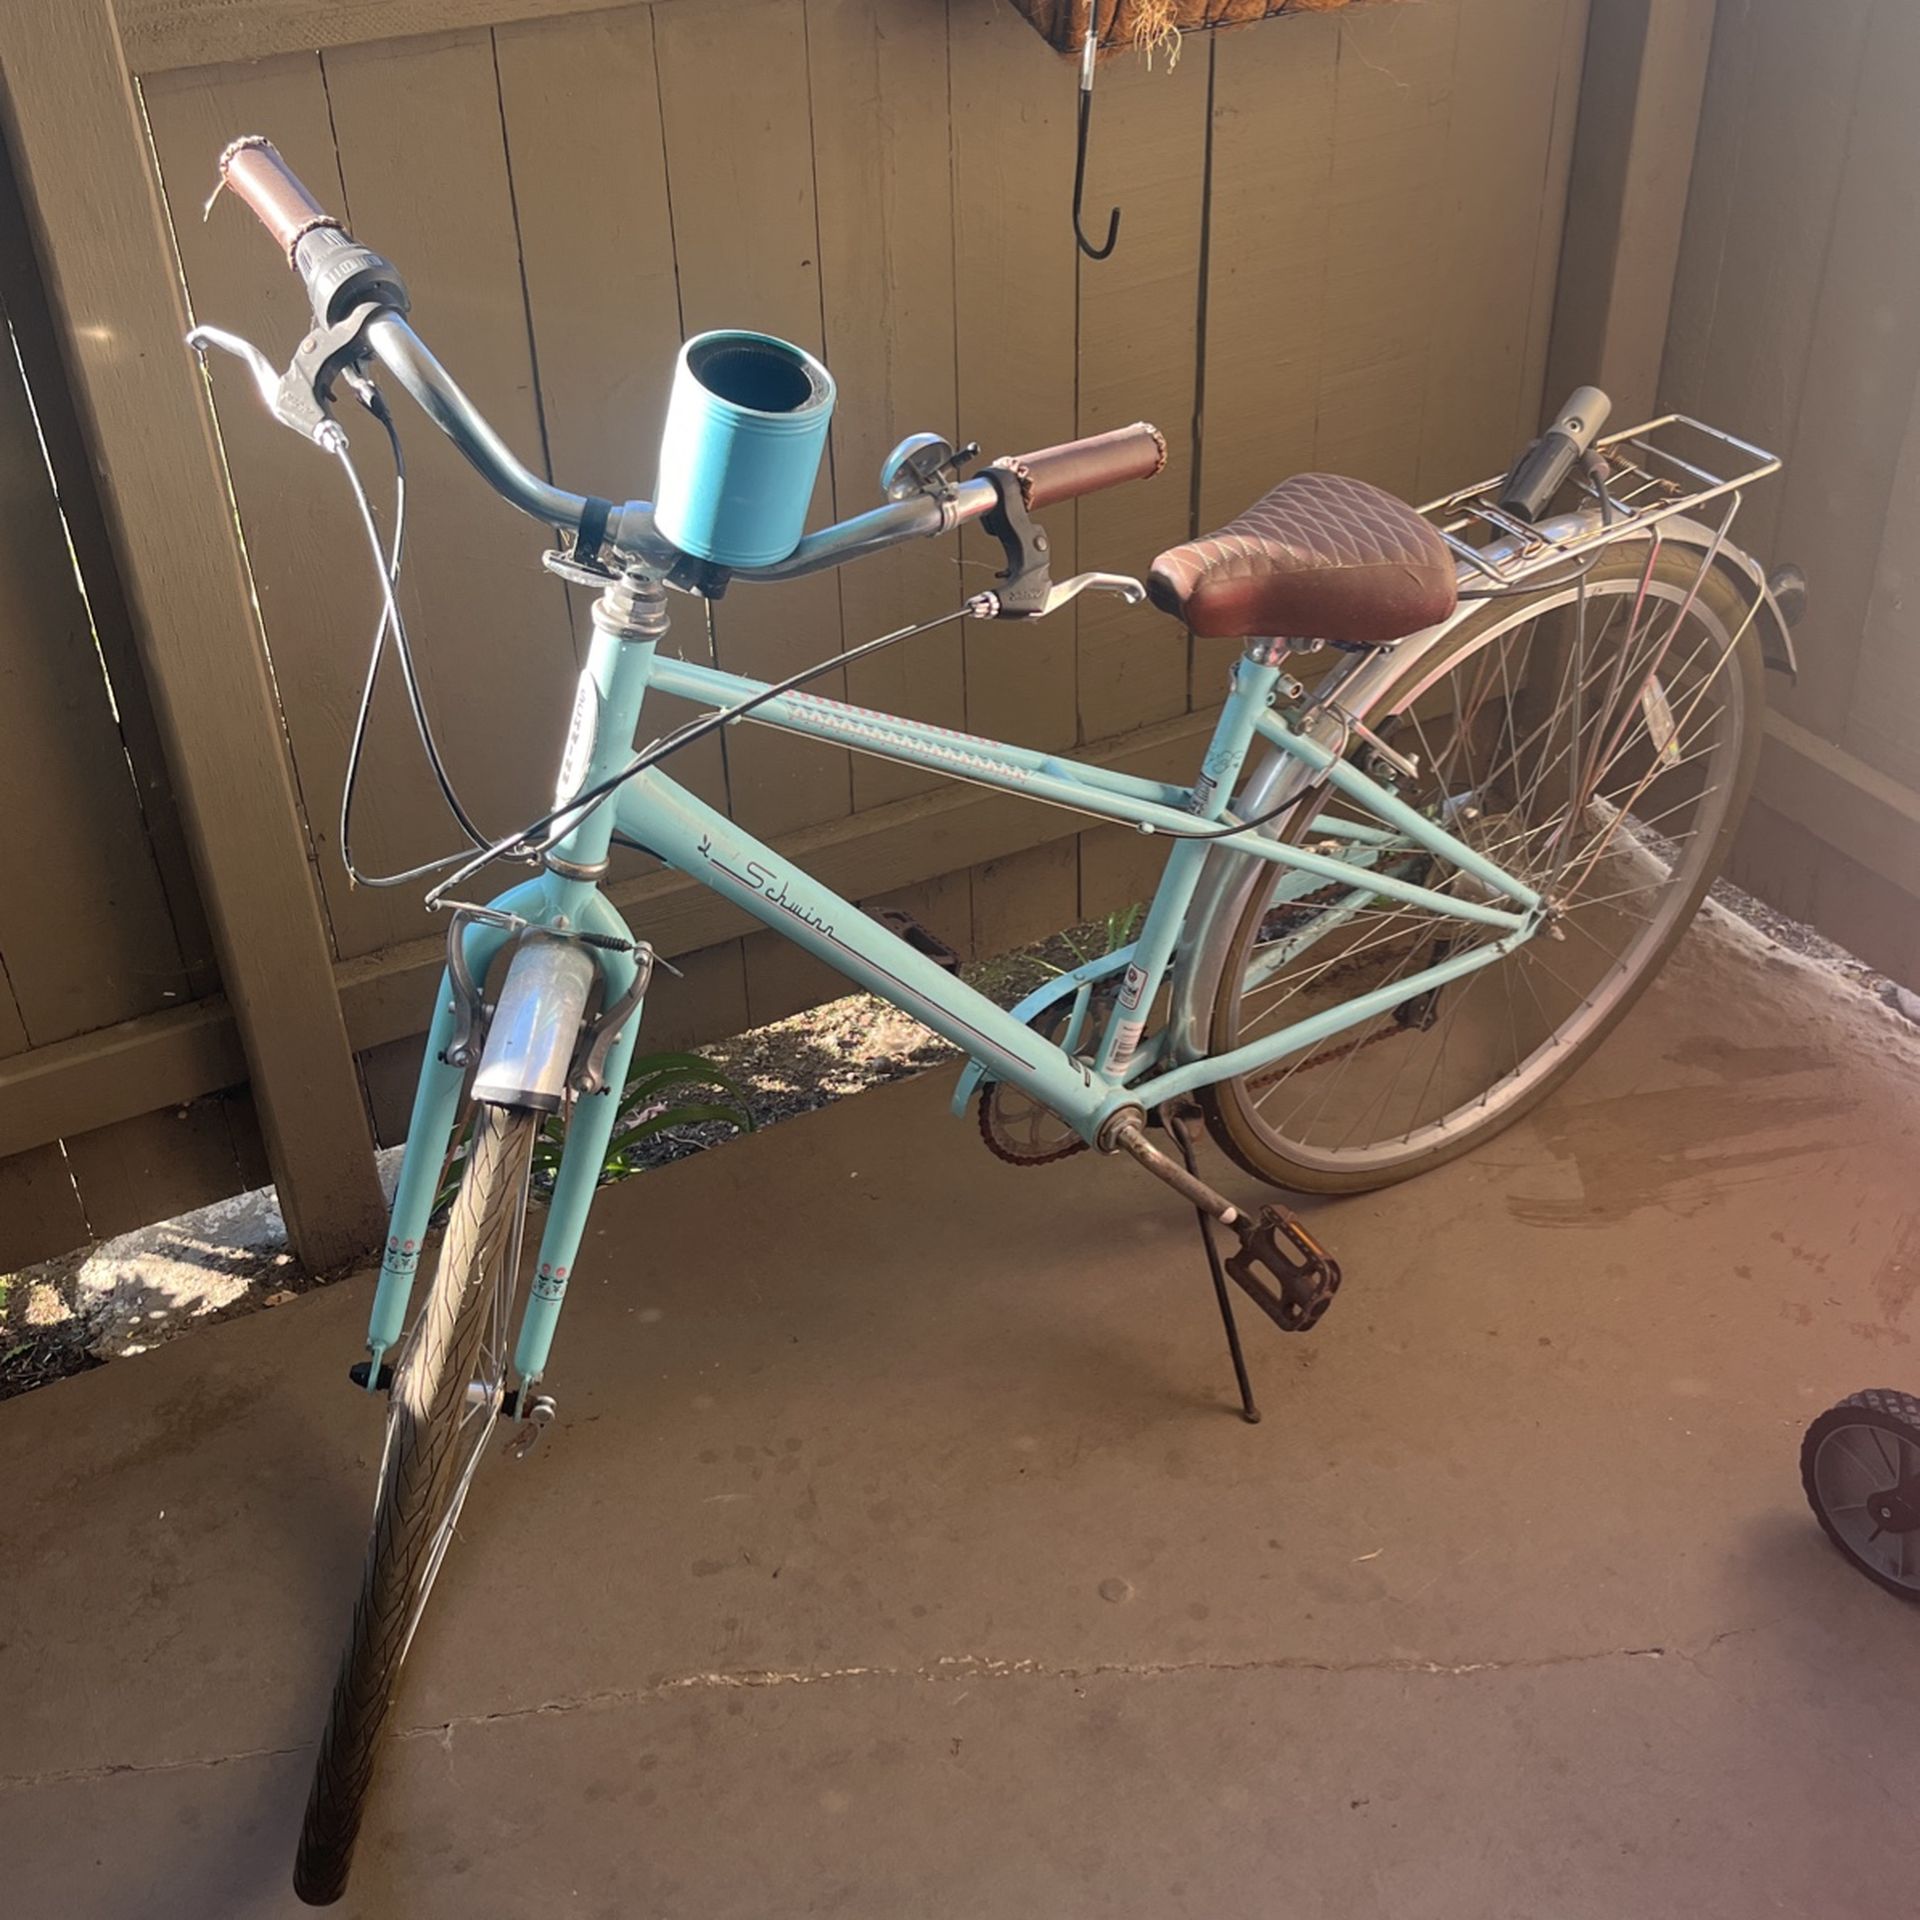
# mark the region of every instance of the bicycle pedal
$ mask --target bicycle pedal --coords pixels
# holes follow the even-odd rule
[[[944,970],[957,976],[963,964],[960,954],[908,912],[897,907],[874,910],[872,917],[903,940],[916,951]]]
[[[1282,1332],[1309,1332],[1325,1313],[1341,1283],[1341,1269],[1287,1208],[1269,1204],[1261,1209],[1256,1220],[1235,1222],[1241,1249],[1223,1262],[1228,1275]]]

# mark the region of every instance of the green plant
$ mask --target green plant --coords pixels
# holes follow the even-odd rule
[[[1135,938],[1144,910],[1142,904],[1136,903],[1111,911],[1101,920],[1091,922],[1086,927],[1068,930],[1061,937],[1078,965],[1085,965],[1128,944]],[[1096,938],[1101,942],[1094,951],[1089,950]],[[1063,972],[1069,969],[1055,967],[1054,972]]]
[[[645,1162],[644,1147],[659,1136],[689,1126],[715,1124],[743,1133],[756,1129],[745,1089],[711,1061],[693,1053],[666,1052],[634,1058],[620,1098],[620,1118],[610,1142],[600,1177],[602,1183],[637,1171]],[[532,1166],[534,1189],[544,1192],[557,1172],[566,1141],[563,1119],[558,1114],[547,1116],[536,1139]],[[453,1202],[471,1139],[470,1121],[450,1154],[435,1203],[436,1214]],[[704,1093],[708,1098],[690,1098],[693,1093]]]

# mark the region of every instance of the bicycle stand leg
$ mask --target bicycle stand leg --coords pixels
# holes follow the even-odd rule
[[[1214,1222],[1206,1210],[1196,1205],[1194,1209],[1239,1393],[1243,1420],[1250,1424],[1258,1423],[1262,1417],[1255,1403],[1231,1297],[1215,1237]],[[1198,1117],[1189,1111],[1162,1113],[1166,1129],[1175,1142],[1189,1175],[1198,1177],[1191,1132]]]

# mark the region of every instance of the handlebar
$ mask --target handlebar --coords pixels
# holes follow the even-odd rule
[[[1001,457],[993,465],[1011,470],[1019,480],[1025,505],[1033,511],[1131,480],[1151,478],[1165,468],[1168,452],[1166,440],[1157,428],[1144,421],[1130,426],[1022,455]]]
[[[354,241],[338,218],[328,214],[267,138],[250,134],[231,142],[218,159],[221,180],[259,219],[307,287],[317,336],[360,318],[359,339],[503,500],[547,526],[578,536],[584,523],[602,525],[604,544],[629,559],[670,569],[684,558],[654,527],[651,503],[633,500],[618,506],[553,485],[524,466],[407,322],[409,300],[401,276],[385,258]],[[945,490],[911,495],[805,536],[789,556],[768,566],[731,568],[731,578],[777,581],[825,570],[914,538],[933,536],[990,515],[1001,503],[1001,486],[978,475]],[[1155,427],[1142,423],[992,463],[1014,474],[1026,507],[1039,509],[1161,471],[1167,460],[1167,442]],[[229,345],[226,337],[201,329],[214,344]]]
[[[273,144],[260,135],[244,135],[229,144],[218,159],[221,184],[243,201],[272,236],[292,266],[298,242],[308,233],[322,228],[343,229],[341,221],[328,213],[288,166]]]

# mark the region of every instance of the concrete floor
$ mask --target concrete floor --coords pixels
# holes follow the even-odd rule
[[[1574,1088],[1464,1166],[1316,1214],[1347,1267],[1347,1291],[1307,1340],[1249,1328],[1266,1423],[1239,1423],[1190,1219],[1142,1175],[1089,1155],[1041,1173],[1002,1168],[942,1112],[950,1073],[870,1095],[606,1194],[555,1358],[562,1421],[528,1462],[491,1464],[419,1645],[347,1912],[370,1916],[1292,1916],[1881,1916],[1914,1912],[1920,1791],[1920,1617],[1853,1575],[1817,1534],[1796,1484],[1799,1431],[1830,1400],[1866,1384],[1920,1385],[1912,1300],[1920,1281],[1920,1048],[1890,1018],[1709,926]],[[1,1406],[0,1839],[11,1912],[42,1917],[285,1914],[288,1856],[363,1533],[379,1411],[346,1388],[368,1296],[359,1280]]]

